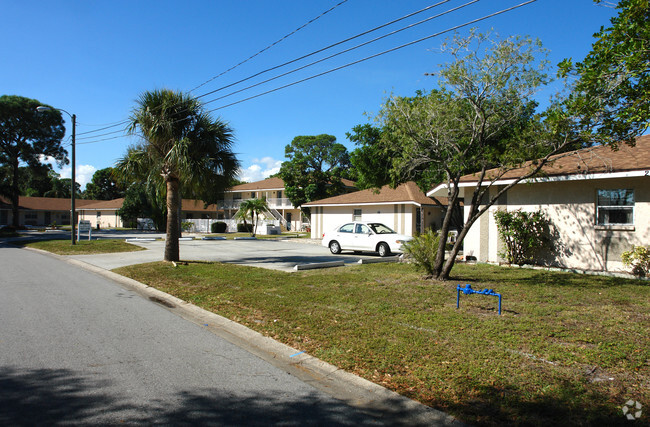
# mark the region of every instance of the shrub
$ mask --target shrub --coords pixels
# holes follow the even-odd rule
[[[430,229],[426,231],[426,232],[403,244],[403,251],[413,259],[413,262],[418,270],[425,271],[428,276],[433,276],[434,272],[434,266],[440,237],[437,232],[435,232]]]
[[[639,277],[647,277],[650,273],[650,247],[640,246],[635,246],[631,251],[622,252],[621,259],[625,266],[632,267],[632,273]]]
[[[252,224],[248,224],[238,223],[237,226],[237,232],[245,232],[252,233],[253,229],[253,225]]]
[[[545,249],[550,249],[552,245],[549,236],[549,228],[550,222],[541,210],[533,212],[527,212],[519,210],[513,211],[503,211],[499,210],[494,213],[495,220],[497,225],[498,231],[506,246],[506,252],[499,254],[510,263],[521,265],[534,262],[536,255]]]
[[[220,222],[215,222],[211,224],[211,232],[214,233],[225,233],[227,229],[227,224],[224,222],[218,221]]]
[[[194,223],[192,222],[186,221],[188,222],[183,222],[181,223],[181,227],[183,232],[187,232],[191,231],[194,226]]]

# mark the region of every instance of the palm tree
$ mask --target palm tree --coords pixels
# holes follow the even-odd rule
[[[251,234],[254,237],[256,233],[260,214],[267,212],[269,208],[267,203],[265,199],[251,199],[243,201],[240,205],[240,208],[235,217],[244,219],[244,224],[246,227],[246,219],[250,214],[251,221],[253,226]]]
[[[156,90],[141,94],[129,120],[128,133],[142,137],[142,142],[129,148],[123,158],[117,162],[116,169],[123,180],[140,180],[151,183],[157,183],[166,196],[167,220],[164,261],[179,261],[180,214],[181,190],[187,194],[201,199],[207,203],[213,201],[232,181],[240,165],[231,149],[234,139],[231,127],[219,119],[213,119],[204,111],[201,103],[190,95],[169,90]]]

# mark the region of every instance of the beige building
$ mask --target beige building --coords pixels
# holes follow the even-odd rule
[[[324,233],[350,221],[370,221],[383,223],[398,233],[411,236],[428,228],[439,229],[444,214],[441,207],[437,206],[434,201],[425,195],[414,182],[409,182],[394,188],[385,185],[377,192],[372,189],[368,189],[325,199],[308,203],[302,206],[311,208],[311,237],[315,239],[321,239]]]
[[[500,262],[505,261],[498,255],[503,249],[493,215],[496,210],[520,210],[529,211],[542,210],[550,218],[556,249],[555,253],[548,253],[543,261],[551,265],[584,270],[603,271],[625,271],[620,258],[622,252],[630,249],[635,245],[650,245],[650,135],[638,138],[634,148],[622,144],[617,152],[602,146],[584,149],[554,157],[552,163],[543,169],[543,176],[522,182],[510,189],[504,196],[473,224],[464,241],[464,254],[485,262]],[[476,176],[470,175],[462,178],[460,185],[461,197],[470,195],[477,183]],[[514,176],[522,171],[518,170],[507,173],[490,190],[494,195],[501,186],[509,184]],[[430,191],[429,195],[446,194],[447,188],[443,184]]]
[[[311,225],[309,219],[303,215],[299,206],[295,207],[286,196],[285,192],[284,183],[282,179],[276,177],[259,181],[237,185],[226,191],[223,201],[218,202],[219,209],[223,211],[223,219],[231,219],[236,214],[242,201],[250,199],[258,199],[265,198],[269,207],[269,214],[267,219],[277,221],[287,230],[307,230]],[[348,190],[354,189],[354,182],[347,180],[342,180]]]
[[[106,201],[100,201],[92,200],[91,202],[80,207],[76,205],[78,220],[86,220],[90,222],[92,228],[97,229],[103,229],[123,227],[123,223],[121,217],[116,213],[122,206],[124,199],[122,198]]]
[[[19,196],[19,225],[24,226],[33,226],[70,225],[70,218],[71,200],[66,198],[29,197]],[[124,198],[106,201],[79,199],[75,199],[76,220],[88,220],[94,229],[104,229],[120,227],[124,226],[122,219],[116,212],[122,207]],[[204,202],[197,200],[183,199],[181,216],[182,220],[204,220],[215,219],[220,215],[215,204],[205,206]],[[0,197],[0,226],[12,224],[11,206],[8,200]]]
[[[23,196],[19,196],[18,224],[22,226],[31,226],[70,225],[71,199],[67,198],[31,197]],[[10,225],[13,221],[11,203],[7,198],[0,197],[0,226],[5,225]],[[75,202],[75,207],[78,213],[79,208],[98,201],[90,200],[77,199]]]

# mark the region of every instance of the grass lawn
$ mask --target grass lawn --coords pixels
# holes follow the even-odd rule
[[[144,248],[127,243],[123,240],[115,239],[104,239],[100,240],[78,240],[75,245],[71,244],[70,240],[46,240],[24,244],[24,246],[30,247],[47,251],[61,255],[92,254],[123,252],[128,252],[144,250]]]
[[[444,283],[427,281],[408,264],[379,264],[294,273],[288,273],[220,263],[193,263],[175,268],[162,262],[121,268],[116,271],[245,325],[264,334],[416,400],[449,413],[468,423],[482,425],[629,425],[620,408],[629,399],[643,403],[645,423],[650,411],[650,284],[642,281],[480,265],[457,265],[453,271],[454,280]],[[496,314],[496,297],[461,295],[461,309],[456,309],[456,284],[471,283],[474,289],[492,288],[503,295],[503,316]]]

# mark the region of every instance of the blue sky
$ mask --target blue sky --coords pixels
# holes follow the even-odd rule
[[[3,22],[0,28],[0,94],[26,96],[77,115],[77,180],[84,187],[96,170],[111,166],[136,139],[121,134],[124,124],[101,131],[97,130],[126,120],[139,94],[144,91],[164,88],[189,91],[265,48],[338,4],[343,0],[227,1],[181,1],[149,0],[73,1],[67,0],[28,2],[21,0],[0,0]],[[436,50],[449,33],[291,87],[212,112],[230,124],[236,135],[235,151],[242,164],[241,177],[247,181],[262,179],[277,170],[284,157],[284,148],[297,135],[331,134],[350,149],[355,148],[344,136],[355,125],[367,122],[388,94],[411,95],[417,90],[435,88],[435,78],[424,76],[449,59]],[[193,91],[196,97],[438,2],[433,0],[349,0],[249,61]],[[590,51],[594,33],[617,12],[612,8],[594,4],[592,0],[541,0],[471,26],[484,30],[492,28],[502,36],[527,35],[538,38],[551,53],[549,58],[554,65],[566,57],[581,59]],[[206,104],[210,110],[433,34],[520,3],[525,0],[483,0],[413,28],[245,92]],[[245,82],[249,85],[468,2],[469,0],[451,0],[416,16],[297,63]],[[244,86],[240,85],[200,98],[206,102]],[[70,177],[70,167],[58,170],[63,177]],[[542,104],[551,91],[539,94]],[[470,26],[458,31],[465,35]]]

